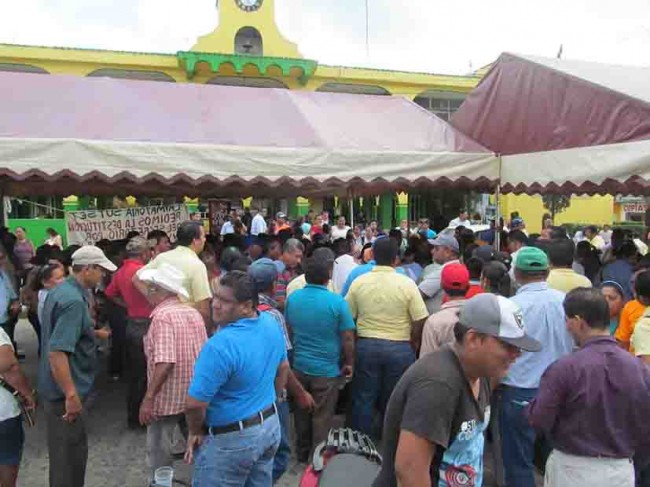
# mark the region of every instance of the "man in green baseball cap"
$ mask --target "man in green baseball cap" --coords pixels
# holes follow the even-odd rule
[[[518,253],[515,263],[515,275],[517,270],[521,271],[525,274],[531,273],[536,274],[538,273],[543,274],[547,274],[549,269],[549,262],[548,257],[544,251],[536,247],[523,247]]]
[[[546,281],[549,273],[549,259],[544,251],[535,247],[523,247],[519,251],[514,262],[514,275],[519,287],[515,296],[511,299],[522,311],[526,335],[541,343],[542,349],[537,353],[523,352],[510,368],[508,374],[503,380],[497,394],[498,419],[502,442],[502,452],[506,484],[521,487],[535,487],[533,468],[535,433],[528,425],[526,417],[526,406],[536,397],[541,377],[549,365],[573,350],[574,342],[566,327],[563,305],[565,294],[549,287]]]

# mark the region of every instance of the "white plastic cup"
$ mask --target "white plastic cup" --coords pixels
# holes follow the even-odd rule
[[[174,471],[172,467],[166,466],[165,467],[161,467],[155,470],[154,475],[154,485],[157,487],[172,487],[173,475],[174,477]]]

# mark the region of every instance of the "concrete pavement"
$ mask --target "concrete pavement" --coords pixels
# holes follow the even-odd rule
[[[103,372],[97,381],[97,394],[91,398],[88,410],[88,425],[89,453],[86,476],[86,487],[147,487],[146,451],[146,431],[132,431],[127,428],[125,399],[126,395],[126,384],[119,382],[110,382]],[[43,410],[39,407],[36,426],[30,429],[26,427],[26,442],[18,482],[21,487],[43,487],[48,485],[48,470],[49,466]],[[36,336],[27,320],[21,320],[16,329],[16,338],[20,350],[25,352],[26,358],[20,365],[35,385],[38,365]],[[289,472],[283,477],[278,485],[285,487],[298,485],[301,469],[299,465],[293,464]],[[180,460],[175,463],[175,476],[189,484],[191,469]]]
[[[126,384],[119,382],[110,382],[104,372],[99,375],[96,389],[97,393],[89,400],[88,418],[89,455],[86,476],[86,487],[147,487],[146,451],[146,431],[133,431],[128,429],[126,423]],[[18,485],[22,487],[44,487],[48,485],[48,470],[49,466],[44,419],[42,410],[39,406],[36,427],[26,430],[26,442],[19,477]],[[26,358],[20,364],[35,385],[38,367],[36,335],[27,320],[21,320],[16,329],[16,339],[20,350],[25,352]],[[304,467],[293,462],[290,468],[277,485],[281,487],[297,487]],[[176,477],[190,485],[191,468],[180,460],[174,465]],[[485,466],[485,486],[495,485],[493,481],[491,456],[487,447]],[[542,485],[542,478],[537,477],[538,485]]]

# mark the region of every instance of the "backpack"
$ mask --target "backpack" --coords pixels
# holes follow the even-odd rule
[[[331,429],[327,440],[321,443],[316,447],[312,458],[312,462],[305,471],[301,479],[300,487],[370,487],[379,473],[382,459],[371,439],[366,435],[348,428]]]

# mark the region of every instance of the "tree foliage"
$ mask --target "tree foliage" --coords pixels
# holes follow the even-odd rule
[[[565,210],[570,206],[571,200],[571,196],[552,194],[542,195],[543,202],[543,206],[551,213],[551,217],[554,221],[555,216]]]

